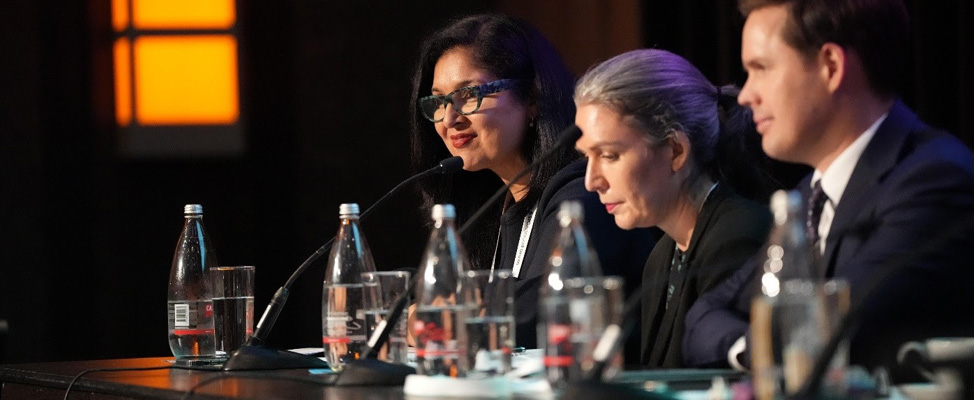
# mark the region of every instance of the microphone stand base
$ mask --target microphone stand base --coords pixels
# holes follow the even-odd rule
[[[314,369],[329,368],[328,363],[316,357],[301,354],[283,350],[273,349],[262,346],[245,345],[234,352],[224,365],[223,370],[230,371],[265,370],[298,369]]]
[[[371,358],[364,358],[350,363],[346,365],[335,382],[335,386],[402,386],[408,375],[416,374],[416,369],[407,365],[390,363]]]

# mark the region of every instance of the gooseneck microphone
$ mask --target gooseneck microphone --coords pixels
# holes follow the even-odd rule
[[[256,370],[302,368],[322,368],[328,365],[315,357],[308,357],[296,353],[270,349],[263,347],[268,335],[276,322],[289,295],[289,290],[306,269],[329,249],[336,237],[332,237],[307,258],[294,272],[283,286],[276,291],[259,321],[255,330],[244,346],[237,350],[224,365],[224,370]],[[435,166],[408,178],[400,183],[375,202],[360,215],[361,221],[378,205],[410,183],[434,174],[452,174],[463,168],[463,161],[461,157],[451,157],[441,161]]]
[[[461,235],[469,229],[475,221],[481,217],[485,211],[503,195],[510,190],[510,186],[532,171],[541,163],[560,151],[563,146],[574,144],[582,134],[581,130],[575,125],[571,125],[560,132],[556,141],[551,147],[518,173],[509,183],[500,188],[458,229],[457,234]],[[391,331],[401,317],[408,301],[408,293],[412,292],[418,281],[418,273],[411,280],[406,291],[397,298],[386,319],[379,324],[368,342],[368,348],[363,352],[365,360],[376,359],[380,349],[387,343]]]

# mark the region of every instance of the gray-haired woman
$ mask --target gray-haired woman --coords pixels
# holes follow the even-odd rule
[[[588,157],[585,181],[586,189],[596,192],[619,226],[625,229],[657,226],[667,235],[655,245],[644,269],[642,285],[649,290],[643,300],[641,364],[650,368],[682,368],[682,342],[685,314],[697,297],[722,281],[743,264],[765,241],[772,220],[766,207],[739,196],[734,188],[765,195],[770,185],[765,185],[759,166],[763,158],[756,146],[745,146],[748,133],[752,133],[749,113],[735,102],[736,90],[715,87],[691,64],[679,56],[662,50],[636,50],[617,56],[594,67],[581,78],[575,89],[576,123],[584,133],[575,146]]]

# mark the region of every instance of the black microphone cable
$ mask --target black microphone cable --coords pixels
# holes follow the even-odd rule
[[[238,377],[239,375],[235,374],[231,376],[226,372],[220,372],[218,375],[209,377],[198,382],[191,387],[186,391],[185,391],[181,397],[181,400],[187,400],[191,398],[195,395],[197,391],[203,387],[215,382],[233,377]]]
[[[94,368],[85,370],[75,375],[69,383],[65,391],[63,398],[64,400],[68,400],[70,393],[80,379],[86,375],[98,372],[116,372],[139,371],[146,371],[179,368],[172,365],[164,365],[166,366],[142,367],[129,367],[107,368]]]
[[[267,380],[291,382],[319,386],[328,386],[328,383],[318,378],[287,375],[269,375],[262,372],[264,371],[213,371],[217,374],[200,380],[182,394],[180,400],[187,400],[198,395],[207,397],[207,399],[212,398],[212,395],[207,395],[199,392],[202,388],[210,385],[218,381],[231,379],[242,380],[248,379],[257,380]]]

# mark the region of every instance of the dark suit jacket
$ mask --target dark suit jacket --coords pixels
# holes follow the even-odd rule
[[[533,348],[538,346],[537,331],[538,294],[552,246],[560,228],[557,213],[562,201],[573,200],[581,202],[584,212],[584,224],[594,247],[597,251],[604,275],[618,275],[624,277],[628,292],[640,280],[642,267],[660,234],[657,229],[636,229],[628,231],[618,228],[613,218],[601,203],[596,193],[586,191],[584,187],[585,160],[579,160],[568,165],[553,176],[543,191],[537,203],[538,209],[519,275],[515,282],[515,298],[516,342],[518,346]],[[498,263],[502,268],[512,268],[522,225],[523,219],[513,218],[514,208],[526,206],[520,203],[509,208],[502,218],[501,236]],[[629,356],[635,358],[639,343],[634,341]]]
[[[658,242],[645,265],[642,284],[650,288],[648,294],[643,297],[641,363],[644,367],[657,368],[683,368],[682,346],[685,314],[699,295],[708,291],[741,267],[745,261],[764,245],[771,225],[771,216],[767,208],[736,195],[722,183],[717,186],[706,201],[698,216],[687,252],[685,269],[667,308],[666,304],[667,290],[675,244],[672,238],[665,236]]]
[[[826,244],[823,262],[828,277],[843,278],[851,284],[854,305],[867,283],[889,273],[889,277],[863,303],[863,317],[851,345],[851,362],[869,367],[877,365],[894,366],[896,350],[904,341],[943,335],[974,336],[974,269],[969,255],[974,243],[974,156],[964,144],[949,134],[926,127],[903,103],[896,102],[863,153],[839,202]],[[689,366],[725,366],[730,344],[746,332],[749,304],[758,283],[754,267],[737,273],[700,300],[688,313],[684,349]],[[799,185],[807,197],[809,177]]]

